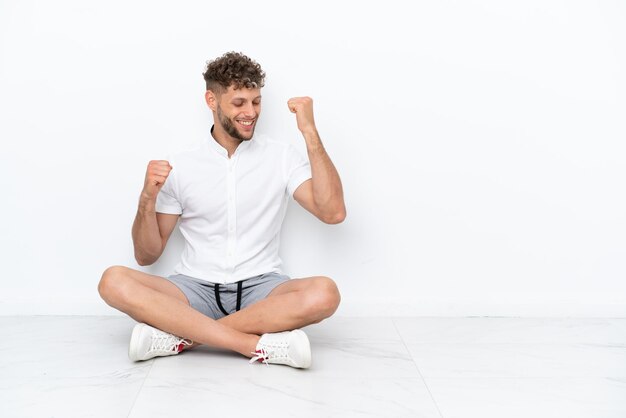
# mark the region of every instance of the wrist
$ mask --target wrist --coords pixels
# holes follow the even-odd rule
[[[313,125],[311,126],[305,127],[301,129],[300,130],[301,134],[306,137],[309,136],[318,136],[318,133],[316,128],[315,125]]]
[[[321,139],[315,127],[312,128],[300,130],[304,138],[307,145],[308,146],[317,146],[321,145]]]
[[[153,197],[142,192],[139,199],[139,208],[145,210],[150,210],[154,211],[155,210],[156,202],[156,198]]]

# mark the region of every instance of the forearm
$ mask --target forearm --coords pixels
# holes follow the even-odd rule
[[[345,216],[345,208],[342,185],[339,175],[335,167],[325,149],[318,134],[317,130],[311,130],[303,133],[307,147],[307,151],[311,167],[313,194],[315,204],[325,216],[326,218],[343,220]]]
[[[149,265],[154,263],[160,256],[162,252],[162,242],[156,217],[156,200],[147,198],[142,195],[139,200],[139,205],[132,229],[132,234],[135,258],[140,265]]]

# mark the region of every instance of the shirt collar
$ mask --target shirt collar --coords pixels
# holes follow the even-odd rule
[[[214,125],[212,125],[208,139],[209,147],[218,153],[228,159],[228,151],[221,145],[216,141],[212,134],[214,129]],[[250,146],[250,142],[254,140],[254,136],[249,140],[241,142],[236,149],[232,157],[239,154]]]

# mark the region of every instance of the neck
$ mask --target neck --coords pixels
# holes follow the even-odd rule
[[[216,141],[223,147],[227,150],[229,159],[235,151],[237,147],[241,144],[242,140],[234,138],[227,133],[220,124],[214,124],[211,130],[211,134]]]

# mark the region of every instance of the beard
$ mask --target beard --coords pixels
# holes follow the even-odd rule
[[[238,140],[247,141],[251,139],[254,133],[254,127],[251,132],[251,134],[249,138],[244,137],[237,129],[234,123],[237,123],[232,121],[227,117],[223,113],[218,103],[217,108],[217,115],[220,123],[228,135]]]

